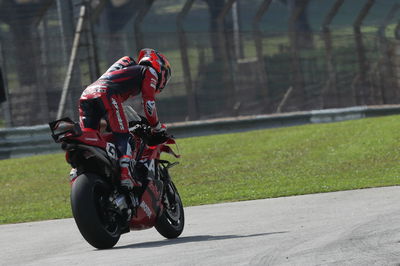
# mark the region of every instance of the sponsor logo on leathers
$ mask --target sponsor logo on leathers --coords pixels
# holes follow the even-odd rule
[[[150,86],[155,89],[156,89],[157,84],[158,80],[158,76],[155,70],[151,67],[149,67],[150,74],[151,73],[154,77],[154,78],[152,77],[151,79]]]
[[[118,105],[118,104],[114,98],[112,98],[111,101],[114,107],[115,107],[118,123],[119,121],[120,129],[123,130],[125,129],[123,123]]]

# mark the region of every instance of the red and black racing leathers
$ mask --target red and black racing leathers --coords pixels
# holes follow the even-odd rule
[[[128,122],[123,111],[122,103],[132,96],[142,95],[144,107],[144,112],[152,127],[160,126],[159,124],[155,102],[156,87],[158,80],[155,70],[150,67],[136,64],[135,60],[127,56],[125,56],[112,65],[99,79],[87,87],[83,92],[80,98],[79,104],[80,124],[83,130],[98,130],[101,118],[105,117],[108,121],[108,124],[115,137],[116,144],[121,156],[127,154],[127,144],[129,136]]]

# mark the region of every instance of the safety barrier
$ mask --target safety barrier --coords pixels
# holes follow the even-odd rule
[[[286,113],[266,115],[246,116],[239,117],[186,122],[172,123],[167,125],[170,133],[176,137],[181,138],[216,134],[240,132],[251,130],[298,125],[313,123],[320,123],[333,122],[379,116],[400,114],[400,105],[384,105],[382,106],[360,106],[348,108],[317,110],[301,112]],[[60,145],[53,142],[48,125],[39,125],[37,126],[0,129],[0,159],[11,158],[50,153],[60,151]]]

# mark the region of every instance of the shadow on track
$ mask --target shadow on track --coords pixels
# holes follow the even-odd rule
[[[123,246],[117,246],[112,249],[140,248],[148,248],[163,247],[161,246],[180,244],[192,242],[214,241],[221,240],[229,239],[242,238],[254,237],[271,235],[287,233],[289,231],[283,231],[281,232],[273,232],[256,234],[246,235],[228,235],[216,236],[210,235],[190,236],[182,237],[174,239],[166,239],[161,241],[157,241],[141,243],[132,244]]]

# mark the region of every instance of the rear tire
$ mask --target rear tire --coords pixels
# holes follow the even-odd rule
[[[174,184],[170,181],[167,185],[166,189],[168,194],[168,189],[172,190],[175,196],[169,195],[169,198],[174,197],[174,200],[169,200],[170,204],[169,208],[164,208],[163,213],[159,217],[155,226],[156,230],[163,236],[169,239],[173,239],[178,237],[182,232],[184,228],[184,211],[182,202],[178,192]]]
[[[112,248],[118,241],[121,234],[121,230],[115,213],[110,212],[109,205],[110,186],[98,176],[94,174],[82,174],[77,178],[73,184],[71,194],[71,205],[74,218],[79,230],[86,241],[94,247],[100,249]]]

